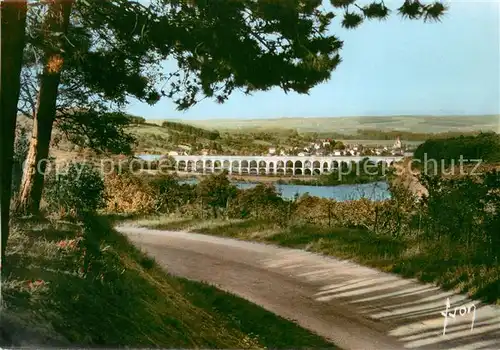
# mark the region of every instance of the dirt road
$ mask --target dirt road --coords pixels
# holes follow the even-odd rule
[[[253,302],[283,317],[294,320],[300,325],[325,337],[344,349],[401,349],[406,348],[429,349],[500,349],[500,307],[485,305],[468,300],[464,296],[443,291],[432,285],[426,285],[352,263],[303,251],[192,233],[153,230],[129,226],[121,226],[117,229],[150,254],[171,273],[188,278],[213,284]],[[445,303],[450,297],[452,315],[454,307],[458,307],[455,318],[449,317],[445,336],[443,331]],[[471,322],[473,318],[472,303],[476,306],[474,326],[471,331]],[[462,306],[468,307],[461,317],[458,312]]]

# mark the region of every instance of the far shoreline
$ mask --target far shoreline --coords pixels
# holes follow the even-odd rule
[[[292,180],[310,181],[312,182],[318,180],[319,176],[277,176],[255,175],[236,175],[228,174],[228,179],[234,181],[252,183],[273,183],[282,181],[285,182]],[[195,174],[188,172],[176,172],[177,175],[182,178],[202,178],[207,176],[211,174],[204,175],[200,174]]]
[[[355,183],[348,183],[326,184],[320,182],[320,178],[318,175],[314,176],[276,176],[254,175],[234,175],[228,174],[228,179],[234,182],[253,184],[257,184],[261,183],[266,184],[274,184],[296,186],[317,186],[328,187],[364,185],[384,182],[388,181],[385,179],[375,179],[371,181]],[[210,174],[203,175],[184,172],[177,172],[177,177],[184,179],[201,179]],[[301,183],[294,183],[295,180]]]

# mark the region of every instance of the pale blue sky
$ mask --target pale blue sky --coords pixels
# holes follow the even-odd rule
[[[337,25],[332,29],[345,43],[341,53],[343,61],[333,74],[330,81],[312,89],[309,95],[285,94],[279,89],[247,96],[238,92],[233,94],[228,102],[221,105],[209,100],[204,101],[184,112],[176,111],[173,103],[165,98],[152,107],[135,101],[130,104],[128,112],[148,118],[159,119],[191,119],[232,118],[314,117],[380,115],[449,115],[500,114],[500,35],[499,20],[500,6],[498,1],[451,1],[449,12],[440,23],[427,23],[402,19],[394,13],[386,22],[371,21],[352,31],[343,30]],[[392,9],[398,6],[403,1],[386,1],[386,5]]]

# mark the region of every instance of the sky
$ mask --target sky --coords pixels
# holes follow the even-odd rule
[[[433,23],[403,19],[394,12],[387,21],[366,21],[356,30],[344,30],[335,22],[331,30],[345,43],[341,53],[343,61],[333,73],[330,80],[312,89],[308,95],[286,94],[279,89],[254,93],[251,97],[235,91],[224,105],[207,99],[186,111],[177,111],[174,104],[166,98],[152,106],[132,100],[127,109],[129,113],[151,119],[181,119],[185,120],[238,118],[245,119],[295,117],[375,116],[406,115],[467,115],[500,114],[500,1],[490,0],[449,0],[450,9],[441,22]],[[386,5],[391,9],[396,9],[403,0],[385,0]]]

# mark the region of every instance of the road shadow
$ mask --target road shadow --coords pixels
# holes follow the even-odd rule
[[[270,268],[283,271],[288,275],[292,273],[295,277],[313,284],[317,286],[317,292],[312,296],[317,302],[324,303],[326,307],[335,307],[335,305],[347,305],[352,312],[382,323],[387,326],[387,333],[405,343],[406,348],[427,349],[459,349],[500,348],[500,307],[483,303],[478,300],[472,300],[463,295],[444,290],[432,284],[425,284],[413,279],[404,279],[396,275],[385,273],[344,260],[334,259],[301,251],[292,250],[281,253],[262,262]],[[448,297],[450,301],[449,313],[453,314],[456,307],[456,318],[449,316],[445,335],[443,335],[444,317],[440,312],[445,312]],[[290,239],[291,244],[302,242],[300,236],[294,240]],[[471,324],[474,317],[474,327],[471,331]],[[472,304],[476,311],[474,316]],[[372,247],[375,251],[378,247]]]

